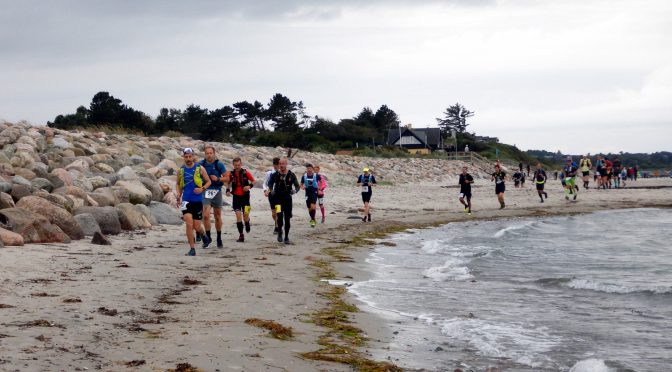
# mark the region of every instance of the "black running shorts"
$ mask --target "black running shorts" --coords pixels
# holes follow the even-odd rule
[[[191,214],[193,219],[196,220],[201,220],[202,218],[202,212],[203,206],[202,202],[187,202],[185,206],[184,204],[182,208],[182,215]]]
[[[364,203],[366,203],[370,202],[372,196],[372,192],[370,191],[366,193],[362,193],[362,199]]]
[[[232,207],[234,211],[244,211],[244,210],[246,206],[250,206],[250,195],[251,194],[247,193],[241,196],[233,194]]]

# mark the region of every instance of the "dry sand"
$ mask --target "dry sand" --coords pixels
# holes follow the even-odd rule
[[[606,208],[672,207],[672,179],[639,180],[629,185],[637,187],[618,190],[582,190],[577,203],[565,201],[558,181],[548,181],[549,200],[541,205],[531,184],[520,190],[507,183],[507,209],[499,211],[492,183],[480,181],[473,187],[474,214],[465,217],[457,200],[458,187],[434,185],[381,186],[375,189],[373,199],[373,223],[362,224],[358,212],[361,202],[357,188],[340,187],[329,189],[327,195],[327,223],[311,230],[302,196],[295,197],[295,214],[291,236],[294,244],[287,246],[275,242],[268,205],[258,189],[253,192],[252,230],[245,243],[237,243],[233,213],[225,206],[225,249],[197,249],[197,257],[185,257],[187,246],[182,227],[163,227],[111,237],[113,246],[97,246],[81,241],[70,244],[48,244],[0,248],[0,371],[136,370],[141,371],[165,370],[186,362],[205,371],[275,371],[352,370],[349,365],[303,360],[296,354],[319,349],[318,338],[326,330],[308,322],[309,314],[325,306],[326,300],[317,294],[325,284],[315,280],[316,270],[310,263],[317,258],[326,258],[320,248],[338,245],[362,232],[378,230],[395,223],[424,225],[469,219],[538,216],[568,213],[585,213]],[[355,314],[356,324],[372,338],[369,348],[384,348],[388,329],[374,315]],[[293,328],[296,337],[285,342],[269,337],[264,330],[245,324],[247,318],[269,319]],[[357,272],[351,264],[341,263],[336,266],[341,277],[357,279],[367,273]],[[354,257],[364,257],[372,247],[364,247]],[[133,360],[145,362],[135,368],[125,365]],[[186,276],[199,282],[185,281]]]

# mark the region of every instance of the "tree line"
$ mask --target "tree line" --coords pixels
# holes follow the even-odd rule
[[[375,111],[365,106],[357,115],[334,122],[324,117],[307,115],[303,101],[294,101],[280,93],[274,94],[267,103],[242,101],[214,109],[205,108],[195,104],[188,105],[184,110],[173,108],[161,108],[155,118],[133,108],[106,92],[101,91],[94,95],[88,107],[82,105],[77,108],[74,114],[59,115],[47,126],[63,129],[85,128],[98,126],[142,132],[147,135],[162,135],[172,131],[207,141],[248,143],[265,146],[283,146],[332,152],[338,149],[348,149],[360,146],[385,145],[389,131],[401,125],[398,115],[386,105],[382,105]],[[444,118],[437,118],[437,122],[446,134],[453,128],[462,134],[469,124],[465,120],[474,114],[457,103],[447,109]]]

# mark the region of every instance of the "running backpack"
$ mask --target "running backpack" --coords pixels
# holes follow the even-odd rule
[[[240,174],[241,184],[241,189],[246,186],[249,186],[249,179],[247,175],[247,171],[245,168],[241,168],[241,169],[238,173]],[[231,190],[235,190],[238,186],[236,182],[237,178],[235,168],[232,172],[231,186]]]
[[[201,166],[197,165],[195,168],[193,176],[193,181],[195,185],[195,186],[200,188],[203,185],[203,181],[201,177],[201,171],[200,173]],[[186,187],[185,186],[184,176],[185,168],[186,167],[182,166],[179,171],[178,175],[180,182],[181,189],[182,188]]]
[[[304,184],[305,188],[311,188],[318,189],[318,174],[314,173],[312,177],[310,178],[309,179],[307,174],[304,174]]]

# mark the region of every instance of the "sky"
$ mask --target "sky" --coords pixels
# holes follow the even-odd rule
[[[458,102],[475,113],[468,130],[523,148],[575,153],[672,151],[672,0],[446,0],[442,1],[418,0],[266,0],[262,1],[92,0],[0,0],[0,119],[44,124],[59,114],[73,113],[79,105],[88,105],[96,91],[107,91],[135,109],[156,117],[161,107],[182,108],[193,103],[212,110],[242,100],[268,102],[276,92],[304,102],[308,113],[336,121],[355,116],[364,106],[375,110],[384,103],[398,114],[402,122],[417,127],[434,126],[448,106]]]

